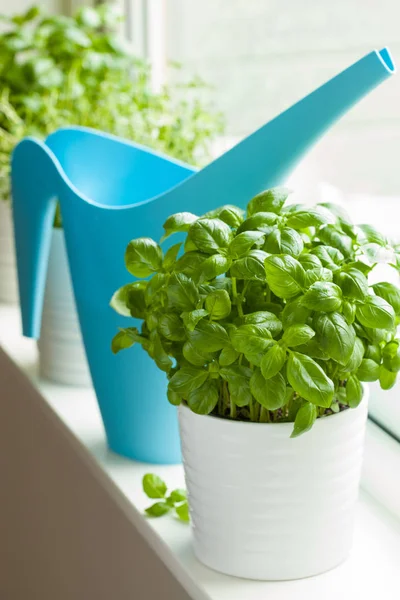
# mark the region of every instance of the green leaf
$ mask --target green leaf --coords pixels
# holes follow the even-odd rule
[[[322,267],[312,269],[308,269],[305,273],[305,287],[309,287],[316,282],[321,281],[332,282],[333,278],[332,271],[326,268]]]
[[[174,271],[178,273],[182,273],[188,277],[194,279],[198,278],[201,273],[201,267],[209,256],[205,254],[195,251],[186,252],[179,258],[174,267]]]
[[[240,353],[256,354],[265,351],[271,344],[271,334],[268,327],[266,325],[246,324],[237,328],[231,335],[231,339],[234,349]]]
[[[226,273],[229,269],[231,265],[231,259],[227,257],[223,256],[219,254],[215,254],[210,256],[202,262],[196,272],[196,277],[199,281],[201,283],[212,280],[221,275]]]
[[[306,254],[299,255],[298,260],[306,271],[311,270],[318,269],[322,268],[322,264],[318,257],[314,254],[306,253]]]
[[[267,278],[267,283],[275,295],[281,298],[291,298],[300,292],[304,284],[305,271],[299,262],[294,258],[288,255],[275,255],[268,257],[265,261],[265,267]]]
[[[276,223],[279,218],[277,214],[270,212],[259,212],[254,214],[243,222],[239,228],[238,233],[246,231],[251,231],[258,230],[264,232],[270,233],[271,227]]]
[[[187,493],[185,489],[176,489],[171,492],[171,493],[168,498],[168,501],[173,504],[174,504],[187,501]]]
[[[225,205],[208,213],[203,217],[212,218],[218,218],[233,228],[239,227],[243,221],[244,215],[244,211],[236,206],[230,205]]]
[[[189,506],[187,502],[185,502],[179,506],[176,506],[175,509],[177,515],[181,521],[185,522],[189,522],[190,520],[189,510]]]
[[[225,346],[230,345],[229,337],[225,329],[220,324],[203,321],[201,321],[192,332],[189,332],[189,338],[195,348],[196,348],[202,352],[214,352],[223,349]]]
[[[181,320],[176,314],[172,313],[168,313],[161,316],[159,320],[159,333],[169,340],[174,341],[183,341],[186,337],[186,333]]]
[[[297,229],[304,229],[310,227],[319,227],[325,224],[332,223],[334,222],[334,219],[329,217],[326,213],[324,214],[315,208],[308,208],[302,210],[296,211],[290,214],[286,221],[288,226]]]
[[[380,364],[382,356],[381,349],[379,345],[377,344],[369,344],[366,349],[365,352],[365,358],[368,358],[375,361],[376,363]]]
[[[307,291],[303,297],[302,303],[311,310],[329,312],[337,310],[341,307],[342,301],[342,292],[340,288],[333,283],[327,282],[315,282]]]
[[[205,253],[210,254],[215,253],[222,248],[228,247],[233,237],[232,231],[228,225],[219,219],[206,219],[202,218],[197,220],[190,226],[189,235],[190,239],[196,246],[200,250]]]
[[[187,402],[190,409],[197,414],[201,414],[206,415],[211,413],[217,404],[219,396],[218,389],[218,385],[215,379],[207,379],[201,386],[191,391],[188,395]]]
[[[334,390],[334,384],[327,376],[321,367],[311,358],[297,352],[291,352],[287,364],[287,377],[290,385],[301,397],[318,406],[328,408],[333,400]]]
[[[157,273],[147,282],[139,282],[147,284],[144,293],[144,297],[146,305],[149,306],[153,304],[155,300],[159,301],[161,296],[164,294],[165,297],[165,287],[168,280],[167,275],[161,273]]]
[[[178,243],[169,248],[165,254],[165,256],[163,262],[163,268],[167,271],[171,270],[174,266],[180,249],[182,244]]]
[[[230,272],[232,277],[239,279],[248,280],[256,280],[265,281],[265,271],[263,261],[258,258],[260,257],[253,255],[249,255],[249,256],[236,260],[232,263]],[[263,253],[266,257],[267,257],[267,253]]]
[[[131,316],[131,312],[127,305],[127,292],[132,284],[129,284],[122,287],[115,292],[112,297],[110,303],[110,307],[114,309],[118,313],[124,316]]]
[[[171,507],[165,502],[159,502],[155,503],[151,506],[145,509],[145,511],[149,516],[154,517],[160,517],[164,515],[170,511]]]
[[[271,378],[281,371],[282,368],[286,361],[286,352],[281,346],[277,345],[272,345],[267,351],[263,357],[260,364],[262,374],[265,379],[269,379]]]
[[[388,329],[392,329],[394,326],[395,313],[391,305],[385,300],[379,296],[368,296],[365,300],[363,304],[357,306],[356,315],[359,322],[366,327]]]
[[[183,311],[190,311],[195,308],[199,300],[199,295],[198,290],[194,282],[182,273],[173,273],[170,278],[167,290],[167,294],[170,307]]]
[[[362,360],[356,374],[360,381],[369,382],[373,382],[379,380],[379,365],[372,360],[367,358]]]
[[[357,300],[363,300],[368,294],[368,282],[364,274],[356,268],[350,268],[340,272],[335,280],[340,286],[345,297]]]
[[[169,387],[167,390],[167,396],[169,403],[175,406],[179,406],[181,403],[182,399],[180,395],[179,395],[171,389]]]
[[[201,387],[208,377],[208,372],[202,369],[186,366],[180,368],[172,377],[169,382],[168,387],[171,390],[182,397],[186,398],[189,393]]]
[[[347,403],[350,408],[356,408],[360,403],[363,397],[363,389],[361,384],[359,380],[356,375],[352,375],[347,379],[346,390],[346,397]]]
[[[167,486],[163,480],[157,475],[148,473],[149,474],[145,474],[142,480],[142,484],[143,490],[148,497],[152,499],[160,499],[165,497],[167,490]]]
[[[356,337],[352,352],[348,361],[342,368],[342,372],[346,373],[350,373],[357,370],[360,366],[363,359],[364,353],[364,346],[360,338]]]
[[[342,309],[344,317],[345,317],[346,321],[349,325],[354,323],[355,318],[356,314],[356,305],[348,300],[344,300],[342,305]]]
[[[296,351],[306,355],[312,358],[325,361],[329,360],[329,356],[320,346],[316,338],[314,337],[305,344],[300,345],[296,347]]]
[[[201,367],[206,365],[213,361],[215,354],[202,351],[195,347],[191,341],[186,341],[182,348],[182,352],[185,359],[191,364],[198,367]]]
[[[236,259],[245,256],[254,245],[257,242],[264,238],[264,234],[259,231],[245,231],[245,232],[238,234],[232,241],[229,246],[228,251],[231,256]]]
[[[376,295],[382,298],[388,302],[393,308],[396,314],[396,315],[400,315],[400,291],[398,287],[388,282],[383,282],[373,285],[372,287]]]
[[[289,347],[293,347],[305,344],[312,338],[316,335],[312,328],[307,325],[303,324],[296,324],[287,328],[282,337],[282,342],[285,346]]]
[[[318,237],[328,246],[334,247],[341,252],[343,256],[348,257],[352,255],[353,251],[353,242],[351,238],[347,235],[337,230],[337,228],[333,225],[327,225],[318,232]]]
[[[333,270],[337,269],[341,264],[344,260],[343,254],[337,249],[333,247],[325,245],[321,245],[312,249],[311,253],[319,258],[323,266]]]
[[[166,352],[164,348],[161,340],[157,331],[153,330],[150,334],[150,344],[148,348],[148,353],[154,360],[159,369],[164,371],[167,373],[171,370],[172,366],[172,362],[170,358]]]
[[[279,214],[290,192],[290,190],[284,187],[275,187],[260,193],[253,198],[247,205],[247,212],[249,216],[259,212],[270,212]]]
[[[208,312],[211,319],[216,320],[224,319],[228,317],[231,311],[231,301],[228,293],[224,290],[215,290],[214,292],[210,293],[207,297],[205,301],[205,307]]]
[[[387,246],[387,238],[383,235],[372,226],[367,224],[358,225],[358,227],[361,231],[360,240],[365,243],[365,242],[377,244],[380,246]]]
[[[187,232],[192,224],[199,218],[197,216],[191,213],[187,212],[183,212],[181,213],[177,213],[168,217],[163,226],[165,233],[162,239],[164,240],[172,234],[179,232]]]
[[[234,366],[222,368],[220,372],[222,378],[227,381],[230,397],[232,401],[235,405],[240,407],[247,406],[251,400],[251,394],[249,385],[252,374],[252,370],[250,368],[240,365],[236,365]]]
[[[249,324],[262,325],[266,327],[269,331],[272,337],[276,337],[282,330],[282,323],[278,317],[274,313],[267,311],[257,311],[250,314],[244,316],[244,324]]]
[[[132,327],[130,328],[121,329],[114,337],[112,341],[112,352],[115,354],[124,349],[130,348],[132,346],[136,343],[146,344],[147,340],[140,335],[137,328]]]
[[[392,372],[387,370],[382,364],[380,367],[380,372],[379,377],[380,387],[384,390],[389,390],[395,385],[397,377],[397,373]]]
[[[276,410],[284,406],[286,399],[286,385],[285,380],[281,373],[279,373],[267,380],[264,377],[260,369],[256,367],[250,380],[250,388],[252,393],[255,398],[262,406],[268,410]]]
[[[296,324],[304,324],[311,315],[311,311],[303,305],[302,300],[303,296],[297,298],[286,305],[282,313],[282,320],[284,329]]]
[[[236,351],[233,347],[229,346],[226,346],[221,352],[219,358],[219,364],[224,367],[230,365],[236,361],[239,356],[240,353]]]
[[[188,312],[183,312],[181,315],[184,324],[188,331],[193,331],[198,323],[205,317],[208,316],[208,311],[204,309],[198,309]]]
[[[345,318],[338,312],[327,313],[317,314],[314,319],[314,328],[318,336],[318,340],[321,347],[330,357],[340,363],[345,365],[350,358],[356,338],[354,328],[346,322]]]
[[[311,429],[317,417],[317,408],[313,403],[307,402],[300,407],[297,413],[295,418],[293,430],[291,435],[291,439],[297,437]]]
[[[296,257],[300,255],[304,247],[303,241],[300,235],[293,229],[288,227],[281,229],[275,228],[268,236],[263,249],[267,252],[274,254],[287,254]]]
[[[128,245],[125,254],[125,262],[127,270],[136,277],[140,278],[144,278],[161,269],[162,267],[162,251],[160,247],[155,241],[150,238],[139,238],[132,241]]]
[[[383,360],[383,365],[388,371],[396,373],[400,370],[400,346],[398,340],[389,342],[384,348],[382,352]]]

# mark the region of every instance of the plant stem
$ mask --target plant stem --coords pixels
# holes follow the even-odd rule
[[[254,403],[254,401],[252,397],[249,403],[250,417],[250,419],[252,422],[255,421]]]
[[[232,400],[232,398],[230,398],[230,416],[232,419],[236,419],[237,414],[236,411],[236,406]]]
[[[261,422],[266,423],[270,421],[269,416],[268,410],[261,406],[259,422]]]
[[[235,277],[232,277],[232,294],[235,301],[235,305],[237,306],[239,316],[242,317],[244,316],[241,300],[238,294],[237,289],[237,282]]]

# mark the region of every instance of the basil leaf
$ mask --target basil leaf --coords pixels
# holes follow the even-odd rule
[[[243,221],[244,215],[244,211],[236,206],[230,205],[225,205],[205,214],[204,217],[209,218],[218,218],[233,228],[239,227]]]
[[[244,316],[244,324],[256,324],[265,326],[269,331],[272,337],[276,337],[282,330],[282,324],[275,314],[267,311],[257,311],[250,314]]]
[[[254,214],[243,222],[239,228],[238,233],[251,230],[251,231],[258,230],[264,232],[270,232],[271,227],[276,223],[279,218],[277,214],[270,212],[259,212]]]
[[[181,232],[187,232],[193,222],[195,222],[198,218],[197,216],[189,212],[181,212],[170,216],[165,222],[163,226],[165,233],[162,240],[164,240],[174,233]]]
[[[168,388],[167,391],[167,398],[171,405],[178,406],[180,405],[182,400],[180,396],[175,392],[172,389]]]
[[[310,227],[319,227],[322,225],[335,222],[333,218],[330,218],[328,214],[324,214],[315,208],[311,208],[296,211],[290,214],[286,221],[288,226],[297,229],[304,229]]]
[[[235,350],[241,353],[257,354],[259,352],[265,351],[271,344],[271,334],[268,327],[264,325],[250,324],[246,324],[237,328],[231,335],[232,344]]]
[[[387,370],[382,364],[380,368],[379,380],[381,389],[385,390],[389,390],[395,385],[397,377],[397,374]]]
[[[351,268],[343,271],[338,274],[336,281],[340,286],[343,292],[344,296],[358,300],[363,300],[368,294],[368,282],[364,274],[356,268]]]
[[[372,360],[367,358],[362,360],[356,374],[360,381],[369,382],[373,382],[379,380],[379,372],[380,372],[378,364]]]
[[[379,345],[375,344],[369,344],[366,349],[365,352],[365,358],[368,358],[375,361],[376,363],[380,364],[382,356],[381,349]]]
[[[398,341],[392,341],[387,344],[383,349],[382,353],[383,359],[383,365],[388,371],[397,373],[400,369],[400,346]]]
[[[125,254],[125,264],[128,271],[137,278],[144,278],[161,269],[162,267],[162,251],[159,245],[152,239],[143,237],[131,241],[128,245]]]
[[[266,353],[263,357],[260,364],[262,374],[265,379],[269,379],[277,374],[282,368],[286,361],[286,352],[283,348],[276,344],[269,348]]]
[[[139,281],[141,282],[133,282],[122,287],[114,293],[110,302],[110,306],[118,313],[124,316],[132,316],[136,318],[145,318],[146,307],[145,298],[145,290],[147,286],[147,282]]]
[[[182,244],[181,242],[170,247],[165,254],[165,255],[162,266],[166,271],[170,271],[173,267],[175,264],[177,257],[178,254]]]
[[[341,314],[333,311],[332,313],[316,315],[314,319],[314,328],[318,336],[318,340],[321,347],[331,358],[344,365],[348,362],[352,353],[356,335],[353,327],[349,325]]]
[[[286,385],[285,380],[281,373],[279,373],[267,380],[264,377],[260,369],[256,367],[250,380],[250,386],[251,392],[259,404],[268,410],[276,410],[284,406],[286,399]]]
[[[341,307],[342,301],[342,293],[341,288],[333,283],[327,282],[315,282],[303,296],[302,303],[311,310],[329,312],[337,310]]]
[[[187,500],[187,493],[185,489],[176,489],[172,491],[167,500],[173,504],[183,502]]]
[[[208,295],[205,301],[205,306],[209,314],[211,320],[219,320],[228,317],[231,311],[231,301],[228,293],[224,290],[216,290]]]
[[[114,336],[111,347],[114,354],[118,353],[121,350],[129,348],[136,343],[140,343],[146,348],[148,340],[140,335],[138,331],[135,327],[128,328],[122,329]]]
[[[240,353],[235,350],[232,346],[226,346],[221,352],[219,358],[219,364],[222,366],[228,366],[235,362],[239,356]]]
[[[282,313],[282,319],[284,330],[291,326],[298,323],[302,324],[305,323],[310,316],[311,315],[311,311],[303,305],[302,300],[303,297],[299,297],[294,300],[286,305]]]
[[[167,373],[171,370],[172,366],[172,362],[170,358],[164,348],[161,340],[157,331],[155,330],[150,333],[150,343],[148,348],[148,352],[150,356],[156,363],[159,369]]]
[[[194,282],[182,273],[173,273],[170,278],[167,290],[168,302],[171,307],[183,311],[190,311],[195,308],[199,300],[199,294],[196,286]]]
[[[320,346],[316,338],[314,337],[305,344],[300,345],[296,347],[296,351],[311,357],[312,358],[325,361],[329,360],[329,356]]]
[[[340,251],[333,247],[325,245],[321,245],[312,249],[311,253],[319,258],[323,266],[334,270],[339,267],[344,260],[344,256]]]
[[[148,497],[152,499],[157,499],[164,498],[167,491],[167,487],[165,483],[161,478],[154,474],[145,474],[142,481],[143,490]]]
[[[267,278],[267,283],[275,295],[281,298],[290,298],[297,294],[301,291],[304,284],[305,271],[299,262],[294,258],[288,255],[275,255],[268,257],[265,261],[265,267]]]
[[[182,352],[185,359],[191,364],[195,366],[200,367],[204,366],[212,361],[215,356],[211,353],[207,352],[203,352],[196,348],[191,341],[186,341],[182,348]]]
[[[327,225],[318,232],[318,236],[324,243],[337,249],[346,257],[352,256],[353,251],[353,242],[351,238],[347,235],[337,230],[334,225]]]
[[[250,368],[244,366],[236,365],[235,367],[225,368],[221,369],[220,373],[222,378],[228,382],[228,387],[231,400],[235,405],[240,407],[247,406],[251,400],[251,394],[249,384],[252,371]]]
[[[268,236],[264,246],[264,251],[274,254],[287,254],[296,257],[303,251],[304,245],[302,238],[295,230],[287,227],[281,229],[275,228]]]
[[[213,323],[204,321],[201,321],[192,332],[189,332],[189,338],[193,345],[202,352],[214,352],[222,349],[230,343],[228,335],[225,329],[217,323]]]
[[[354,323],[356,312],[356,305],[351,302],[344,300],[342,307],[343,314],[346,320],[346,321],[349,325]]]
[[[208,379],[199,387],[191,391],[188,395],[187,402],[190,409],[197,414],[207,415],[212,412],[217,404],[219,396],[218,387],[217,383],[215,379]]]
[[[210,254],[216,253],[219,249],[228,247],[233,237],[232,231],[228,225],[219,219],[208,219],[202,218],[194,222],[190,227],[188,236],[190,239],[202,252]]]
[[[234,258],[240,258],[246,255],[256,242],[260,241],[264,236],[263,232],[255,231],[246,231],[241,233],[234,238],[230,244],[228,250],[229,254]]]
[[[259,212],[270,212],[279,214],[290,192],[291,191],[284,187],[275,187],[260,193],[253,198],[247,205],[247,212],[249,216]]]
[[[396,314],[396,315],[400,315],[400,292],[399,288],[392,284],[388,282],[382,282],[374,285],[372,287],[376,295],[382,298],[388,302],[393,308]]]
[[[158,329],[160,334],[166,338],[172,341],[183,341],[186,337],[186,333],[181,320],[176,314],[171,313],[165,314],[160,317]]]
[[[290,385],[301,397],[318,406],[329,408],[333,399],[334,389],[334,384],[327,376],[321,367],[311,358],[297,352],[291,352],[287,364],[287,377]]]
[[[208,315],[208,311],[203,309],[198,309],[188,312],[183,312],[181,315],[184,324],[188,331],[193,331],[199,321]]]
[[[332,282],[333,276],[332,271],[326,268],[322,267],[312,269],[308,269],[305,274],[305,287],[310,287],[314,282],[321,281]]]
[[[184,366],[175,373],[169,381],[168,388],[180,396],[186,398],[189,393],[199,388],[208,378],[208,372],[202,369],[198,369],[193,367]]]
[[[195,251],[189,251],[182,255],[175,264],[174,271],[178,273],[182,273],[188,277],[193,279],[197,279],[201,270],[201,266],[209,256],[205,254]]]
[[[349,359],[342,369],[342,372],[349,373],[357,370],[360,366],[363,359],[364,353],[364,346],[360,338],[356,337],[353,349]]]
[[[251,254],[243,258],[233,261],[230,271],[231,276],[239,279],[250,280],[256,280],[265,281],[265,271],[263,261],[267,256],[267,254],[262,252],[262,259],[256,254]]]
[[[151,506],[145,509],[145,511],[149,516],[154,517],[160,517],[164,515],[170,511],[171,507],[165,502],[159,502],[155,503]]]
[[[384,236],[372,226],[367,224],[358,225],[358,227],[361,231],[360,240],[365,243],[365,242],[377,244],[380,246],[387,246],[387,240],[385,236]]]
[[[184,503],[180,505],[175,507],[175,511],[180,520],[184,522],[189,522],[190,520],[189,507],[188,502],[184,502]]]
[[[295,438],[311,429],[317,417],[317,409],[315,405],[311,403],[307,402],[302,406],[301,406],[297,412],[295,419],[292,433],[290,437]]]
[[[379,296],[368,296],[365,300],[364,304],[357,306],[356,315],[359,322],[364,326],[372,328],[393,329],[395,316],[394,310],[388,302]]]
[[[283,335],[282,342],[285,346],[289,347],[293,347],[305,344],[312,338],[315,336],[315,332],[308,325],[296,324],[287,328]]]
[[[228,258],[219,254],[215,254],[210,256],[205,260],[201,263],[196,273],[196,278],[201,283],[207,280],[209,281],[227,272],[231,265],[231,260]]]
[[[309,269],[317,269],[322,267],[322,263],[316,255],[308,253],[309,254],[303,254],[298,257],[298,261],[302,264],[303,268],[307,271]]]
[[[356,408],[360,403],[363,397],[363,389],[361,384],[359,380],[356,375],[352,375],[347,379],[346,390],[346,397],[347,403],[350,408]]]

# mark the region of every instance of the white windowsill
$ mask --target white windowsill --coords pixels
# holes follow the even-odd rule
[[[143,518],[141,531],[177,578],[185,585],[194,600],[292,600],[306,598],[310,600],[349,600],[374,598],[378,595],[386,600],[397,600],[399,596],[400,573],[398,565],[400,554],[400,522],[366,492],[362,489],[358,507],[354,546],[350,559],[338,568],[320,576],[293,582],[259,582],[243,580],[221,575],[201,565],[195,558],[191,549],[190,527],[168,516],[155,521]],[[132,505],[141,512],[150,502],[141,491],[141,477],[147,472],[155,472],[165,479],[169,487],[183,486],[183,470],[181,466],[161,466],[147,465],[126,460],[108,451],[105,445],[104,433],[94,393],[91,389],[65,387],[38,380],[36,343],[18,334],[20,327],[19,313],[16,307],[0,306],[0,344],[15,361],[32,379],[52,408],[88,451],[116,486],[116,501],[126,499],[130,502],[130,510],[134,513]],[[400,515],[399,495],[394,488],[398,478],[400,450],[378,427],[371,423],[368,427],[364,483],[369,492],[382,491],[378,496],[381,503],[389,497],[389,508]]]

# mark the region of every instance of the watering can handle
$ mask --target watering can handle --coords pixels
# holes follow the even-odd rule
[[[56,206],[57,191],[62,181],[57,166],[57,160],[47,148],[42,143],[30,138],[26,138],[17,145],[12,156],[12,185],[13,215],[18,271],[18,280],[22,317],[23,334],[38,339],[40,332],[43,300],[51,238]]]

